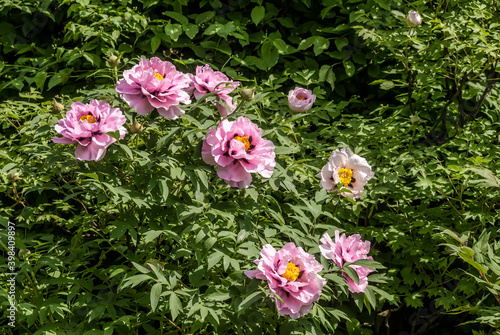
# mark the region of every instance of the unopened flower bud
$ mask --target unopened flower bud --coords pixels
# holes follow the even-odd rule
[[[63,111],[65,110],[64,104],[63,106],[61,103],[57,102],[55,98],[53,100],[53,111],[55,112],[60,111],[58,112]]]
[[[416,114],[412,116],[410,122],[411,120],[412,125],[415,125],[420,123],[421,121],[421,120],[418,115],[416,115]]]
[[[18,254],[19,256],[20,257],[25,256],[31,254],[30,250],[20,249]]]
[[[406,22],[408,26],[413,28],[418,26],[422,24],[422,19],[418,11],[410,11],[406,19]]]
[[[130,131],[133,133],[142,133],[143,131],[143,126],[134,118],[133,122],[130,128]]]
[[[253,99],[255,94],[255,90],[250,88],[243,88],[240,93],[240,94],[244,101],[249,101]]]
[[[13,173],[8,175],[8,179],[14,182],[20,179],[20,177],[19,173]]]
[[[108,64],[112,67],[116,67],[120,64],[120,60],[117,56],[116,57],[113,53],[108,59]]]

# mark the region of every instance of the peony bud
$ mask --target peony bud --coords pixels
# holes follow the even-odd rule
[[[255,90],[250,88],[243,88],[240,93],[244,101],[248,101],[253,100],[255,94]]]
[[[143,131],[143,126],[134,118],[133,122],[130,128],[130,131],[133,133],[142,133]]]
[[[53,111],[55,112],[60,111],[58,112],[63,111],[65,110],[64,104],[63,106],[61,103],[57,102],[55,98],[53,100]]]
[[[412,125],[416,125],[420,123],[421,121],[421,120],[418,115],[416,115],[416,114],[412,116],[410,120],[412,124]]]
[[[288,97],[288,105],[290,109],[293,113],[297,113],[304,112],[310,109],[316,100],[316,96],[312,92],[311,90],[296,87],[295,89],[289,92]]]
[[[116,67],[120,64],[120,60],[117,56],[116,57],[113,53],[108,59],[108,64],[112,67]]]
[[[406,19],[406,22],[408,26],[413,28],[418,26],[422,24],[422,19],[418,11],[410,11]]]

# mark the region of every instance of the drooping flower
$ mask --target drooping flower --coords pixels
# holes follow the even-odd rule
[[[321,244],[319,247],[321,253],[324,257],[333,261],[339,268],[343,269],[346,262],[352,263],[360,259],[366,259],[373,260],[372,256],[367,256],[370,249],[370,242],[368,241],[362,242],[360,234],[355,234],[348,237],[343,233],[339,238],[339,231],[335,230],[335,242],[333,242],[329,235],[326,232],[320,240]],[[368,284],[368,280],[367,276],[374,270],[358,265],[347,265],[355,270],[360,281],[357,283],[344,272],[343,274],[349,287],[349,292],[356,293],[364,292]]]
[[[418,11],[410,11],[407,16],[406,21],[407,25],[412,28],[414,28],[422,24],[422,19]]]
[[[309,90],[302,88],[296,87],[295,89],[290,91],[288,95],[288,105],[292,112],[298,113],[306,111],[310,109],[316,100],[316,96]]]
[[[231,122],[227,120],[223,120],[216,129],[210,129],[207,134],[202,146],[202,158],[208,164],[217,166],[217,175],[232,187],[247,188],[253,179],[251,173],[259,173],[263,178],[271,178],[276,163],[275,160],[274,145],[271,141],[262,139],[262,130],[255,124],[245,117],[240,117],[235,121]]]
[[[241,83],[229,79],[225,74],[219,71],[215,71],[207,64],[204,66],[197,66],[195,76],[191,75],[192,82],[191,87],[194,96],[197,100],[206,94],[214,92],[217,99],[216,106],[221,116],[226,116],[232,113],[236,109],[236,104],[229,95]],[[218,102],[222,102],[227,106],[225,106]]]
[[[52,142],[67,144],[76,143],[77,147],[75,153],[76,158],[80,160],[92,160],[97,161],[103,158],[106,152],[108,146],[117,140],[105,133],[119,131],[121,140],[127,132],[123,125],[127,121],[119,108],[112,108],[106,101],[93,100],[88,104],[84,104],[80,102],[76,102],[71,105],[71,109],[68,110],[64,119],[60,120],[54,129],[64,137],[54,137]]]
[[[191,104],[190,95],[184,90],[189,87],[191,81],[188,75],[176,70],[175,66],[171,63],[167,61],[163,61],[156,57],[154,57],[149,60],[143,59],[131,69],[123,71],[123,78],[118,81],[116,86],[116,90],[126,102],[140,114],[145,115],[151,112],[156,108],[159,114],[168,119],[176,119],[185,112],[181,109],[180,104]]]
[[[313,303],[319,300],[322,289],[326,282],[326,280],[317,274],[324,268],[315,258],[314,256],[307,253],[300,247],[296,247],[294,243],[290,242],[285,245],[280,251],[276,251],[270,244],[265,244],[260,253],[262,258],[254,261],[257,266],[257,270],[248,270],[244,271],[245,275],[250,278],[254,278],[268,281],[269,290],[280,297],[283,303],[274,294],[269,295],[275,300],[278,310],[281,315],[289,315],[291,318],[296,319],[306,314],[312,309]]]
[[[351,149],[347,147],[334,150],[329,158],[328,162],[317,176],[321,177],[320,186],[328,191],[334,190],[337,184],[340,183],[344,184],[343,188],[349,189],[352,193],[344,192],[340,193],[344,196],[348,196],[352,199],[358,199],[362,194],[365,185],[374,175],[370,166],[365,159],[353,153]]]

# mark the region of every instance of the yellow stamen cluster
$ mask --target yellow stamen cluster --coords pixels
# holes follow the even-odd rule
[[[347,185],[351,183],[352,175],[353,175],[353,171],[354,170],[350,169],[341,168],[338,173],[340,180],[344,185]]]
[[[164,79],[164,77],[159,73],[154,73],[154,76],[160,81]]]
[[[239,137],[241,136],[235,136],[234,139],[236,139],[236,140],[241,142],[245,145],[245,149],[246,151],[249,150],[250,146],[250,143],[247,136]]]
[[[304,97],[297,97],[297,99],[303,101],[307,99]]]
[[[83,122],[85,119],[89,124],[97,122],[97,120],[95,116],[88,114],[90,115],[82,115],[79,120]]]
[[[299,274],[299,268],[292,263],[288,262],[287,268],[285,272],[281,276],[289,281],[294,281],[298,278]]]

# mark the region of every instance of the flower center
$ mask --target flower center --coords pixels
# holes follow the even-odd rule
[[[87,122],[88,123],[93,123],[97,122],[97,120],[95,116],[88,114],[90,115],[83,115],[80,117],[80,121],[84,122],[82,121],[86,120]]]
[[[306,100],[306,97],[301,97],[297,96],[297,99],[302,101]]]
[[[299,274],[299,268],[295,265],[292,263],[288,262],[287,268],[285,272],[281,276],[289,281],[294,281],[298,278]]]
[[[250,147],[250,143],[247,136],[239,137],[241,136],[236,136],[233,138],[237,140],[238,141],[239,141],[245,145],[245,150],[248,151]]]
[[[154,76],[160,81],[164,79],[164,77],[159,73],[154,73]]]
[[[353,175],[353,171],[354,170],[350,169],[341,168],[338,173],[340,180],[343,184],[347,185],[351,183],[352,175]]]

